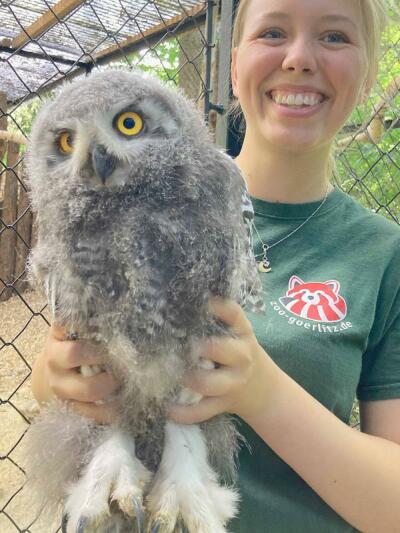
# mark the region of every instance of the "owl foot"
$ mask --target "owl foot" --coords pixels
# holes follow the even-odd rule
[[[151,526],[150,533],[160,533],[161,529],[161,524],[160,522],[156,522]],[[177,524],[175,528],[174,533],[187,533],[188,530],[180,523],[178,524]]]
[[[152,524],[150,524],[150,533],[160,533],[161,523],[157,521]]]
[[[121,521],[121,514],[130,520],[136,521],[137,532],[143,533],[143,510],[142,505],[143,491],[150,478],[150,473],[135,456],[133,440],[120,433],[114,433],[97,448],[93,457],[84,470],[78,481],[68,488],[68,496],[65,503],[65,511],[68,516],[67,533],[91,533],[97,531],[102,531],[113,526],[113,517],[119,514],[118,520]]]
[[[136,523],[137,527],[137,533],[144,533],[144,513],[142,504],[142,500],[139,500],[135,498],[134,497],[132,502],[134,506],[135,510]]]
[[[176,533],[181,524],[190,533],[226,533],[225,523],[234,516],[236,511],[238,496],[234,490],[219,485],[216,475],[207,463],[206,447],[201,429],[197,426],[182,426],[169,422],[166,424],[165,445],[162,460],[146,502],[146,506],[149,517],[149,533]]]
[[[62,533],[67,533],[68,515],[65,513],[63,513],[62,518],[61,529]]]
[[[235,492],[223,487],[214,486],[210,492],[210,484],[195,487],[189,478],[186,484],[176,487],[171,480],[169,488],[164,483],[158,488],[165,492],[160,497],[152,491],[148,500],[148,509],[150,513],[149,533],[174,533],[185,530],[189,533],[228,533],[225,524],[228,519],[234,517],[237,500],[237,496]]]

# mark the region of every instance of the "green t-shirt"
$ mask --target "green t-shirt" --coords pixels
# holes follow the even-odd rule
[[[300,385],[344,422],[348,424],[355,395],[362,400],[378,400],[400,397],[400,228],[383,217],[366,209],[336,187],[328,196],[324,206],[299,231],[267,253],[273,270],[261,275],[268,315],[248,314],[259,342],[276,363]],[[239,458],[239,487],[242,500],[238,518],[230,523],[228,530],[237,533],[340,533],[357,531],[333,510],[242,421],[237,422],[252,451],[242,446]],[[263,242],[271,245],[290,233],[316,209],[320,202],[303,204],[277,204],[252,198],[255,214],[255,224]],[[255,230],[253,235],[255,255],[262,254],[260,241]],[[321,462],[321,476],[324,469],[325,457]]]

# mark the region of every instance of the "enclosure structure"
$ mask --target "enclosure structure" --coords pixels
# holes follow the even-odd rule
[[[95,68],[140,68],[153,71],[168,83],[181,87],[197,104],[208,124],[217,145],[235,155],[241,144],[241,133],[225,113],[231,97],[230,76],[230,46],[233,16],[237,0],[193,0],[1,0],[0,5],[0,368],[0,532],[5,533],[17,531],[50,532],[59,530],[59,517],[52,524],[36,518],[36,510],[29,507],[29,499],[22,488],[25,480],[22,459],[24,435],[35,410],[30,391],[29,378],[32,362],[43,345],[49,324],[49,317],[44,296],[30,289],[26,281],[25,266],[28,253],[35,240],[35,222],[29,206],[25,180],[24,152],[32,121],[41,102],[67,80],[86,75]],[[400,123],[399,119],[400,97],[399,28],[394,26],[386,31],[381,60],[381,71],[377,85],[365,107],[357,109],[341,134],[337,149],[337,166],[334,178],[337,184],[370,208],[399,223],[400,219]]]

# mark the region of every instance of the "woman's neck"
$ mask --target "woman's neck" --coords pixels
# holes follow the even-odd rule
[[[324,197],[328,188],[332,188],[329,184],[328,174],[329,146],[324,150],[300,153],[295,151],[261,148],[254,149],[254,145],[246,142],[246,138],[241,151],[235,161],[245,178],[251,196],[273,202],[288,203],[303,203],[317,201]]]

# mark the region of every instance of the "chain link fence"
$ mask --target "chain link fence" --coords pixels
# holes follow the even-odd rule
[[[25,480],[23,461],[24,435],[37,408],[30,391],[29,379],[32,363],[44,344],[49,324],[49,317],[44,296],[30,289],[25,279],[25,264],[29,248],[35,243],[35,225],[27,197],[23,156],[32,121],[42,101],[62,82],[87,74],[94,68],[117,66],[125,68],[137,67],[155,72],[168,83],[180,86],[199,106],[221,146],[228,147],[218,134],[217,125],[228,124],[221,114],[221,73],[229,61],[226,35],[231,33],[221,13],[231,1],[161,0],[0,0],[0,346],[0,533],[22,532],[49,533],[59,531],[60,517],[54,517],[52,522],[38,516],[23,488]],[[391,27],[385,35],[379,82],[364,109],[357,109],[340,135],[335,179],[340,186],[370,208],[399,223],[400,211],[400,103],[399,28]],[[357,422],[357,412],[355,408],[353,424]]]
[[[392,22],[397,21],[388,28],[383,38],[383,48],[380,60],[380,70],[377,83],[365,105],[358,107],[340,134],[337,144],[337,166],[335,172],[336,183],[367,207],[395,222],[400,224],[400,52],[399,7],[398,0],[395,0],[390,10]]]
[[[364,206],[400,225],[400,46],[399,5],[398,0],[388,2],[391,24],[383,36],[383,45],[379,65],[379,73],[377,82],[367,102],[356,109],[338,137],[336,145],[336,164],[334,170],[334,180],[339,187],[354,197]],[[360,428],[359,402],[355,399],[350,422],[353,427]]]
[[[77,0],[10,0],[0,1],[0,299],[0,532],[5,533],[20,531],[47,533],[60,531],[60,516],[50,520],[41,516],[37,518],[38,510],[32,508],[29,496],[23,488],[25,480],[23,464],[25,433],[37,408],[30,391],[29,378],[34,357],[42,348],[47,334],[49,319],[45,298],[28,287],[25,277],[25,264],[29,248],[35,243],[35,226],[28,200],[23,156],[32,121],[41,103],[61,82],[85,75],[93,69],[113,67],[124,68],[138,67],[155,72],[169,84],[178,85],[196,102],[201,110],[207,111],[210,74],[207,66],[210,62],[213,3],[194,0],[169,1]]]

